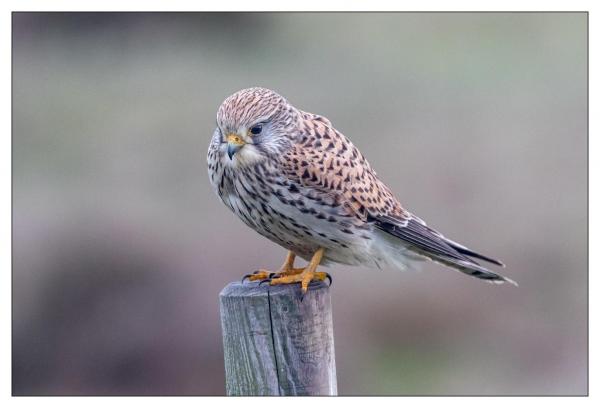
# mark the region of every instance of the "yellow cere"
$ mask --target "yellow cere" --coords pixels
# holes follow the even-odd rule
[[[231,134],[227,135],[227,142],[230,143],[240,145],[245,143],[242,139],[242,138],[237,135],[238,134]]]

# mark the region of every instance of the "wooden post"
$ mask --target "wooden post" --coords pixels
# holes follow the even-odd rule
[[[259,285],[255,282],[232,282],[220,292],[220,304],[224,349],[227,395],[337,395],[337,388],[330,292],[327,282],[312,283],[302,302],[300,284],[271,286],[267,284]]]

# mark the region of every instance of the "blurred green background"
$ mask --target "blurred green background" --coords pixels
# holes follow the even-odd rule
[[[207,181],[206,153],[220,102],[238,89],[257,85],[275,89],[299,108],[326,116],[358,146],[406,207],[451,238],[507,263],[506,275],[518,281],[520,288],[490,285],[434,264],[425,264],[419,273],[343,267],[329,268],[335,279],[332,289],[339,392],[345,394],[586,394],[587,380],[587,14],[416,13],[114,14],[14,13],[13,24],[13,390],[14,394],[224,394],[224,375],[217,295],[226,284],[259,267],[276,268],[286,253],[245,226],[217,200]]]

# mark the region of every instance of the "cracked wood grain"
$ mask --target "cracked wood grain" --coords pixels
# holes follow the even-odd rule
[[[227,395],[337,395],[330,289],[326,283],[312,283],[302,302],[299,285],[270,286],[265,284],[233,282],[226,286],[220,294],[221,317],[223,336]]]

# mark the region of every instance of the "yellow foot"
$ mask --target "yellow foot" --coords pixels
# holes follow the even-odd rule
[[[328,278],[331,285],[332,279],[329,274],[322,272],[316,272],[316,269],[321,261],[324,254],[324,249],[321,248],[316,251],[308,265],[303,269],[301,273],[293,274],[289,274],[285,276],[276,277],[269,280],[270,285],[288,284],[295,283],[300,283],[301,285],[303,295],[307,292],[310,281],[322,281]]]
[[[299,274],[303,272],[304,268],[288,268],[290,269],[281,270],[277,272],[272,272],[264,269],[260,269],[250,274],[244,276],[243,280],[247,279],[250,281],[260,281],[271,278]]]
[[[275,273],[262,269],[256,271],[243,277],[242,282],[246,279],[253,281],[268,282],[272,285],[288,284],[297,283],[301,283],[301,286],[303,294],[307,292],[310,282],[315,281],[323,281],[328,278],[330,286],[333,280],[330,275],[324,272],[315,272],[324,254],[324,249],[321,248],[316,251],[308,265],[304,268],[293,268],[295,255],[292,251],[288,252],[286,259],[279,271]]]
[[[285,276],[290,275],[299,274],[303,272],[304,268],[294,268],[293,266],[295,258],[295,254],[289,250],[284,263],[279,270],[280,271],[275,272],[267,271],[269,270],[260,269],[254,272],[243,277],[242,282],[246,279],[250,281],[261,281],[269,279],[273,277]]]
[[[331,286],[332,280],[330,275],[324,272],[313,272],[309,270],[309,266],[298,273],[294,274],[290,274],[283,276],[279,277],[275,277],[269,280],[270,285],[290,284],[295,283],[301,283],[302,292],[305,293],[307,292],[309,284],[313,281],[323,281],[328,279]]]
[[[260,269],[256,271],[255,271],[251,274],[247,274],[242,278],[242,282],[247,279],[250,281],[254,281],[267,279],[272,273],[272,272],[266,270]]]

